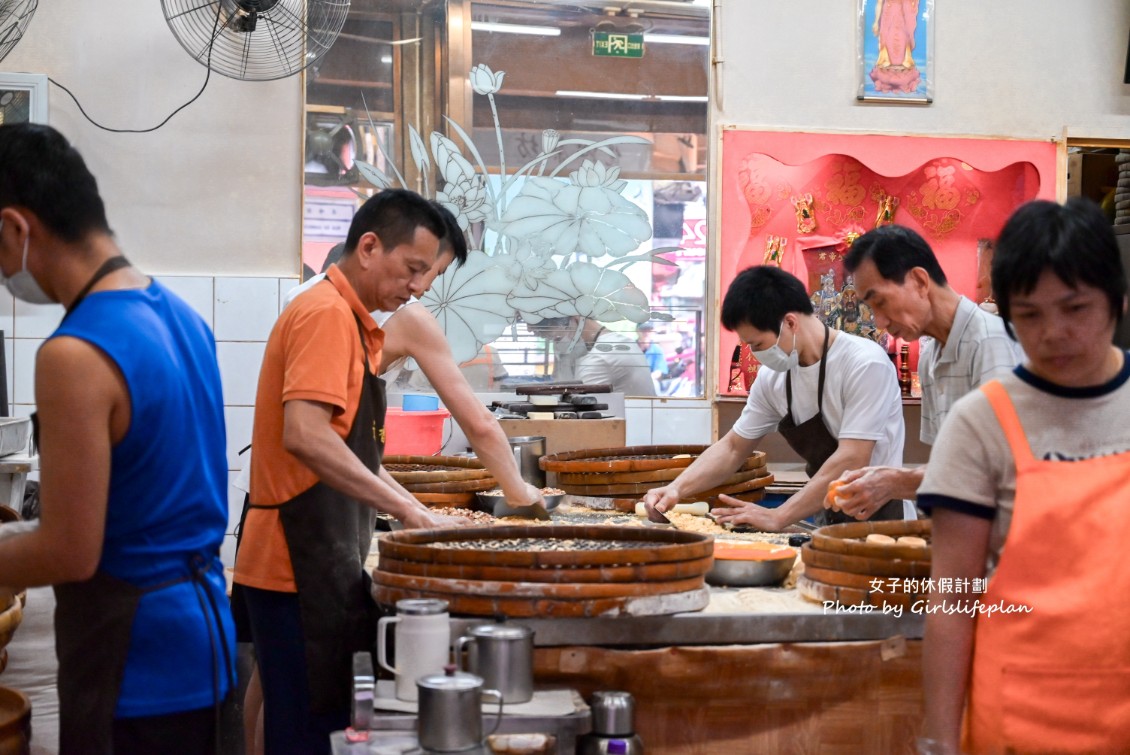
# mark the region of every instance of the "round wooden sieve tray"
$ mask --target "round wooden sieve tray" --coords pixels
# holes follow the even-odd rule
[[[398,465],[384,466],[393,478],[402,484],[414,484],[444,482],[452,482],[470,480],[477,480],[492,477],[491,471],[485,469],[468,469],[440,468],[428,471],[422,470],[409,469],[412,465]]]
[[[472,508],[474,503],[474,492],[458,493],[421,493],[417,492],[412,494],[419,502],[431,507],[466,508]]]
[[[634,597],[623,596],[608,598],[570,600],[518,597],[470,596],[458,593],[409,590],[374,584],[373,595],[377,602],[392,607],[398,600],[412,598],[435,598],[447,601],[451,614],[495,617],[502,616],[517,618],[550,617],[569,618],[626,615],[659,615],[701,610],[709,603],[710,591],[704,586],[684,592],[658,596]]]
[[[565,484],[578,485],[617,484],[630,483],[664,483],[675,479],[685,470],[686,466],[680,466],[637,472],[558,472],[558,481]],[[764,474],[766,465],[762,457],[750,457],[735,473],[759,470]]]
[[[472,493],[498,487],[495,478],[489,476],[485,478],[443,482],[421,483],[401,483],[409,492],[416,493]]]
[[[431,456],[409,455],[384,455],[381,465],[408,465],[427,468],[446,467],[461,469],[483,469],[484,467],[481,461],[476,458],[461,456],[445,456],[441,455]]]
[[[437,564],[402,560],[381,556],[378,567],[380,571],[399,575],[462,580],[494,580],[541,583],[614,583],[653,582],[688,579],[705,575],[711,567],[712,559],[708,557],[685,561],[621,566],[561,567],[530,568],[483,565]]]
[[[584,503],[586,498],[607,501],[607,509],[625,513],[635,513],[635,507],[641,496],[628,497],[610,496],[595,496],[589,497],[579,496],[579,502]],[[712,509],[719,507],[725,508],[730,505],[718,499],[717,495],[707,495],[697,494],[687,496],[680,499],[681,503],[690,503],[700,501],[706,501]],[[746,502],[760,502],[764,497],[764,489],[756,489],[751,491],[725,494],[733,498]],[[802,532],[798,528],[797,532]]]
[[[448,529],[408,530],[392,533],[380,539],[378,545],[380,555],[406,561],[448,564],[532,567],[598,565],[625,565],[694,560],[713,555],[713,538],[707,535],[671,529],[626,527],[599,525],[560,525],[508,526]],[[482,540],[505,540],[510,539],[553,540],[598,540],[628,542],[630,547],[589,550],[508,550],[434,547],[434,543]]]
[[[929,561],[931,556],[930,546],[925,548],[860,542],[869,534],[877,533],[897,537],[911,535],[928,539],[931,532],[931,520],[898,520],[873,522],[868,521],[843,523],[822,527],[813,534],[812,547],[817,550],[848,555],[885,559],[899,559],[917,561]]]
[[[408,483],[450,482],[491,477],[490,473],[477,458],[444,456],[389,455],[382,458],[382,466],[401,484]]]
[[[396,574],[378,569],[372,575],[375,584],[410,591],[449,592],[460,595],[484,597],[549,599],[556,600],[582,600],[621,597],[638,597],[678,593],[699,588],[704,584],[703,576],[660,582],[602,583],[554,583],[487,580],[445,579]]]
[[[636,472],[689,466],[699,454],[703,453],[709,446],[699,445],[655,445],[614,448],[578,450],[541,457],[538,465],[546,471],[579,473],[606,472]],[[746,462],[760,463],[765,457],[764,452],[755,452]],[[690,455],[684,458],[674,458],[674,456]]]
[[[801,558],[807,567],[813,567],[863,575],[881,577],[920,578],[930,577],[931,564],[929,560],[914,560],[898,558],[876,558],[843,554],[818,550],[807,544],[801,548]],[[920,551],[924,549],[914,549]]]
[[[732,475],[722,485],[704,491],[693,492],[687,496],[695,500],[722,494],[740,493],[763,488],[773,483],[774,479],[764,467]],[[658,486],[653,483],[604,484],[600,485],[572,485],[559,481],[559,486],[569,494],[599,497],[604,496],[641,495]]]

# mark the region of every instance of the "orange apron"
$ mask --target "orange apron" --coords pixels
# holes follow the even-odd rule
[[[981,600],[986,606],[1030,605],[1031,612],[980,614],[976,620],[969,700],[965,724],[965,750],[975,753],[1033,752],[1130,753],[1130,569],[1126,564],[1126,543],[1120,535],[1130,503],[1130,452],[1078,461],[1044,461],[1034,458],[1012,402],[1001,383],[993,381],[982,387],[1002,427],[1016,463],[1017,486],[1013,518],[998,568]]]

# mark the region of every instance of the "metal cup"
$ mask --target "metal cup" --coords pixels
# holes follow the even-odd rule
[[[500,691],[506,704],[529,702],[533,696],[533,658],[534,632],[528,627],[501,622],[472,627],[469,632],[458,640],[456,656],[462,661],[463,649],[467,649],[467,670],[483,678],[486,686]]]
[[[475,675],[456,671],[453,666],[448,666],[443,674],[435,674],[421,677],[416,682],[419,700],[417,723],[417,734],[420,747],[430,752],[457,752],[480,746],[484,739],[483,731],[482,696],[490,696],[498,698],[498,708],[494,725],[488,735],[497,730],[502,718],[503,699],[500,691],[483,688],[483,679]]]

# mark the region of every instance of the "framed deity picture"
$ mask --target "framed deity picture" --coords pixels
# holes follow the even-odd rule
[[[0,72],[0,124],[8,124],[29,122],[34,123],[48,123],[48,78],[46,74],[4,73]]]
[[[898,102],[925,104],[933,100],[933,16],[934,0],[857,0],[859,12],[857,32],[858,67],[858,99],[863,101]]]

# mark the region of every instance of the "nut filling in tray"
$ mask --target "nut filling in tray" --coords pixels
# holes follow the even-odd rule
[[[374,595],[381,604],[392,605],[401,598],[443,598],[455,614],[525,617],[542,616],[651,615],[702,609],[709,599],[703,580],[712,563],[713,539],[707,535],[673,530],[629,529],[597,525],[581,526],[544,525],[401,531],[384,536],[379,541],[379,566],[373,571]]]

